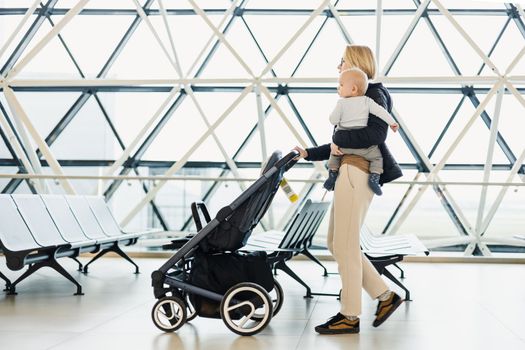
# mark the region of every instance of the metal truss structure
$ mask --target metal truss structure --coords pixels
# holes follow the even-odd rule
[[[289,2],[289,8],[269,8],[249,6],[250,0],[233,0],[222,7],[205,8],[196,0],[172,2],[165,0],[129,0],[129,7],[101,8],[87,7],[89,0],[74,1],[73,6],[65,7],[57,0],[35,0],[27,7],[0,7],[0,18],[16,15],[20,22],[0,45],[0,135],[12,158],[0,160],[0,167],[18,167],[18,174],[1,174],[10,180],[2,189],[2,193],[14,193],[24,181],[34,193],[50,192],[48,179],[58,181],[64,193],[77,193],[71,179],[97,179],[101,181],[107,201],[111,199],[125,179],[156,180],[151,186],[141,181],[143,195],[123,218],[121,225],[127,225],[145,206],[150,205],[156,217],[165,230],[185,230],[189,224],[189,217],[182,227],[169,227],[161,209],[153,200],[169,179],[200,179],[175,175],[182,169],[195,167],[220,169],[220,174],[206,191],[203,200],[208,202],[216,192],[221,182],[235,180],[242,190],[246,180],[238,169],[259,167],[261,159],[239,162],[239,156],[249,143],[258,136],[261,158],[265,159],[268,153],[267,144],[271,131],[265,128],[268,116],[279,118],[293,137],[289,143],[309,147],[319,144],[293,96],[308,93],[314,98],[324,94],[335,94],[336,77],[297,77],[297,73],[328,23],[335,24],[344,43],[354,44],[353,34],[358,29],[348,24],[354,18],[372,15],[375,19],[375,27],[366,29],[375,33],[375,42],[371,43],[379,57],[384,19],[389,16],[405,17],[404,33],[384,64],[380,64],[378,81],[384,82],[393,94],[430,95],[442,94],[457,95],[459,100],[429,152],[424,152],[416,133],[397,110],[394,115],[400,125],[400,136],[415,161],[401,163],[402,167],[416,173],[412,180],[396,181],[407,186],[384,227],[383,234],[395,234],[417,205],[428,188],[434,192],[457,231],[457,237],[428,242],[430,247],[464,246],[466,255],[476,254],[491,255],[488,245],[525,246],[525,241],[513,238],[492,237],[485,235],[509,188],[524,186],[525,143],[518,149],[512,148],[498,126],[501,118],[503,96],[513,97],[524,109],[525,73],[514,71],[525,55],[525,13],[520,5],[511,3],[489,8],[448,8],[443,0],[409,0],[399,8],[388,7],[382,0],[370,1],[370,8],[352,8],[354,3],[336,0],[320,0],[311,8],[294,8],[296,2]],[[82,16],[127,16],[133,19],[125,33],[94,78],[87,77],[62,32],[69,23]],[[95,101],[122,151],[114,160],[57,159],[51,150],[53,144],[68,127],[88,101]],[[108,74],[140,25],[147,27],[170,67],[169,78],[129,79],[108,79]],[[162,93],[168,95],[150,117],[141,118],[143,126],[127,145],[114,125],[100,94],[119,92]],[[156,161],[144,160],[144,156],[159,134],[183,104],[192,104],[207,130],[196,134],[193,142],[179,158]],[[452,73],[448,76],[436,75],[395,76],[392,69],[418,26],[425,26],[438,46]],[[20,101],[19,94],[26,92],[76,92],[80,94],[46,136],[42,136]],[[18,77],[51,41],[57,38],[79,74],[75,79],[47,79]],[[204,22],[212,34],[189,69],[183,70],[171,23],[177,16],[191,16]],[[303,19],[302,25],[286,39],[283,46],[270,56],[249,25],[248,16],[268,16],[268,29],[279,35],[279,29],[272,28],[271,19],[280,16],[298,16]],[[247,96],[255,97],[254,124],[235,152],[229,152],[216,132],[221,125]],[[478,146],[486,152],[486,162],[477,164],[448,162],[457,149],[475,122],[481,120],[490,134],[489,141]],[[505,19],[503,27],[488,50],[484,51],[457,19],[463,16],[497,16]],[[482,63],[475,75],[464,75],[435,22],[445,22]],[[506,31],[512,27],[522,35],[521,48],[507,66],[497,66],[491,58]],[[230,39],[229,32],[234,24],[242,27],[265,63],[263,70],[256,70]],[[206,78],[204,74],[220,48],[226,51],[245,76],[238,78],[232,77]],[[476,220],[468,219],[449,187],[461,185],[480,188]],[[312,36],[291,74],[279,75],[275,66],[305,32]],[[237,93],[233,102],[217,116],[211,116],[199,100],[199,93]],[[208,139],[212,139],[225,161],[220,162],[192,161],[192,154]],[[299,165],[312,171],[309,177],[302,179],[301,199],[307,197],[326,172],[322,163]],[[442,180],[443,170],[482,171],[483,180],[476,182]],[[66,176],[66,167],[91,167],[103,170],[100,176]],[[462,106],[470,103],[475,110],[462,125],[456,125],[456,118]],[[161,177],[140,176],[140,167],[166,169]],[[454,137],[436,160],[436,150],[442,147],[443,139],[452,133]],[[486,197],[490,186],[500,188],[492,204]],[[507,162],[493,163],[496,148],[503,152]],[[506,174],[506,181],[491,182],[491,173]],[[279,225],[287,221],[297,207],[295,203],[281,219]],[[46,22],[51,26],[49,32],[43,29]],[[277,226],[271,219],[266,226]],[[163,20],[153,24],[153,18]],[[487,110],[493,103],[494,111]]]

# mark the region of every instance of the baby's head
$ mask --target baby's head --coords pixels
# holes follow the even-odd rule
[[[338,92],[339,96],[344,97],[349,97],[362,96],[366,93],[368,86],[368,80],[366,75],[361,69],[357,68],[351,68],[341,72],[339,79]]]

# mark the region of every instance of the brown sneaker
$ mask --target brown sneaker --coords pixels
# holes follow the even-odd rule
[[[352,334],[359,333],[359,319],[353,320],[352,321],[340,313],[329,319],[326,323],[319,325],[315,327],[315,331],[321,334]]]
[[[377,327],[387,320],[394,311],[402,304],[404,300],[400,296],[393,292],[392,292],[389,298],[385,301],[379,301],[376,312],[376,317],[373,323],[373,327]]]

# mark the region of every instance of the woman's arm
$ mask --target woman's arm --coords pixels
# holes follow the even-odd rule
[[[335,132],[332,139],[335,144],[343,148],[367,148],[374,145],[378,145],[384,143],[386,139],[388,129],[388,125],[381,119],[369,113],[369,119],[366,127],[360,129],[350,130],[339,130]],[[369,97],[373,99],[378,104],[386,109],[388,108],[387,98],[383,92],[377,89],[377,93],[369,94]]]
[[[320,161],[329,159],[331,150],[330,148],[330,144],[326,144],[317,147],[307,148],[306,150],[307,154],[308,155],[304,158],[309,161]]]

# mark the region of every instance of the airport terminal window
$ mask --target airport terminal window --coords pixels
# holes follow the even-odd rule
[[[523,155],[525,64],[521,51],[525,37],[523,10],[511,4],[467,1],[442,1],[444,12],[432,2],[414,26],[414,17],[419,13],[414,1],[384,1],[379,36],[375,1],[331,1],[335,13],[328,7],[320,8],[318,15],[308,20],[321,1],[198,1],[206,16],[202,18],[189,2],[166,1],[166,17],[156,1],[139,1],[146,16],[141,17],[132,1],[91,1],[71,19],[66,14],[77,2],[61,0],[52,5],[39,22],[40,3],[25,23],[18,27],[32,1],[0,1],[0,74],[9,82],[0,89],[0,113],[11,125],[27,155],[40,148],[34,137],[21,130],[20,119],[26,116],[66,175],[104,175],[159,176],[170,170],[169,175],[257,179],[261,161],[276,148],[284,152],[301,143],[309,147],[329,143],[332,131],[328,116],[338,98],[336,92],[337,67],[345,44],[352,42],[370,46],[377,56],[379,77],[392,94],[395,115],[403,131],[388,135],[387,144],[404,171],[403,184],[387,184],[382,197],[374,198],[366,223],[375,233],[416,234],[435,249],[448,248],[455,239],[470,234],[472,241],[488,245],[492,250],[519,251],[525,242],[515,237],[523,223],[522,209],[525,202]],[[146,191],[156,190],[152,181],[77,179],[71,181],[77,193],[105,195],[117,217],[126,228],[162,227],[174,231],[194,229],[188,222],[190,203],[205,197],[213,213],[244,190],[237,182],[204,180],[173,180],[160,187],[152,205],[138,206]],[[288,175],[291,185],[302,199],[322,199],[324,175],[310,163],[301,161]],[[269,214],[259,229],[281,229],[297,209],[280,190]],[[2,123],[0,162],[2,175],[23,172],[8,132]],[[35,190],[26,182],[0,178],[3,193],[28,193]],[[65,193],[60,181],[46,180],[48,193]],[[443,165],[430,187],[423,184],[433,167]],[[322,246],[327,226],[325,219],[315,241]],[[58,23],[66,23],[58,36],[45,37]],[[56,174],[43,155],[41,173]],[[219,41],[209,23],[224,33]],[[39,23],[36,32],[30,31],[31,23]],[[462,251],[466,244],[451,245]],[[497,121],[498,133],[490,128]],[[257,127],[264,118],[264,129]],[[489,177],[484,170],[492,166]]]

